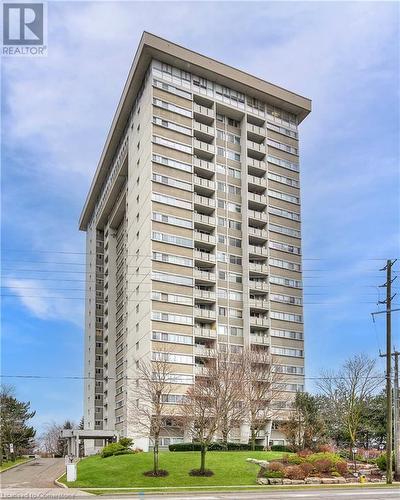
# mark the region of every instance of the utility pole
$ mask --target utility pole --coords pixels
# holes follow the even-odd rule
[[[395,350],[392,354],[394,357],[394,399],[394,446],[395,466],[394,477],[396,481],[400,480],[400,422],[399,407],[400,403],[399,396],[399,358],[400,352]]]
[[[393,481],[393,463],[392,459],[393,437],[392,402],[391,363],[392,359],[391,320],[391,303],[392,299],[391,290],[391,285],[395,278],[392,281],[392,267],[396,261],[388,259],[386,265],[381,271],[386,270],[386,283],[381,287],[386,287],[386,300],[378,303],[386,303],[386,354],[380,354],[381,357],[386,357],[386,389],[387,411],[387,427],[386,432],[387,436],[386,443],[386,462],[387,466],[386,483],[391,485]]]

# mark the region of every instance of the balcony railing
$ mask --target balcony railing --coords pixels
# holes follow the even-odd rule
[[[266,171],[267,167],[267,165],[265,161],[258,160],[253,158],[247,158],[247,163],[248,167],[254,168],[260,170]]]
[[[260,317],[250,316],[250,325],[253,326],[263,327],[267,327],[269,326],[269,322],[268,318],[264,317]]]
[[[206,366],[200,365],[195,365],[195,374],[198,375],[206,376],[209,375],[209,371]]]
[[[206,143],[206,142],[195,139],[194,139],[193,143],[193,147],[196,149],[207,152],[208,153],[212,155],[214,154],[215,150],[214,145]]]
[[[215,273],[210,272],[197,269],[194,269],[194,277],[198,279],[210,281],[214,282],[216,281],[216,277]]]
[[[268,255],[268,249],[265,247],[253,245],[249,245],[249,252],[250,254],[254,254],[259,256],[263,256],[267,257]]]
[[[258,186],[266,188],[267,186],[267,179],[263,178],[264,177],[259,177],[251,175],[249,175],[248,178],[248,182],[249,184],[253,184]]]
[[[195,224],[197,222],[206,225],[211,226],[215,226],[216,222],[216,221],[215,217],[212,217],[195,212],[194,215],[194,220]]]
[[[194,203],[200,205],[206,206],[208,207],[215,208],[216,203],[215,199],[210,198],[195,194],[194,197]]]
[[[259,299],[251,299],[250,298],[249,303],[250,308],[261,309],[267,309],[268,305],[268,301],[267,300]]]
[[[194,185],[196,186],[200,186],[206,188],[207,188],[210,190],[215,191],[215,182],[195,175],[193,178]]]
[[[202,123],[195,121],[193,125],[194,130],[202,134],[209,136],[214,137],[214,128]]]
[[[249,192],[248,195],[248,200],[252,202],[260,204],[264,206],[268,205],[267,204],[267,196],[255,193]]]
[[[217,337],[217,333],[216,330],[205,328],[195,327],[194,329],[194,333],[195,337],[207,338],[211,338],[214,339]]]
[[[206,252],[201,251],[199,250],[195,250],[194,253],[194,257],[196,260],[200,260],[213,263],[216,261],[216,256],[213,254]]]
[[[213,349],[205,347],[201,345],[195,343],[194,350],[195,355],[205,357],[213,357],[215,356],[215,352]]]
[[[252,289],[264,291],[268,291],[269,290],[269,286],[267,282],[264,282],[252,280],[250,278],[249,283],[249,288]]]
[[[248,210],[248,217],[254,219],[267,222],[268,217],[267,213],[254,210]]]
[[[250,337],[250,343],[255,344],[268,345],[269,343],[269,337],[266,335],[261,335],[251,334]]]
[[[256,142],[252,141],[247,141],[247,149],[255,151],[261,154],[265,154],[266,152],[266,148],[264,144],[260,144]]]
[[[259,136],[264,137],[266,136],[266,129],[252,124],[247,124],[247,131],[250,133],[252,133]]]
[[[193,164],[194,166],[205,170],[209,172],[210,171],[215,172],[215,167],[214,163],[210,162],[206,160],[195,157],[193,159]]]
[[[216,241],[216,240],[215,236],[203,233],[199,231],[195,230],[194,229],[193,235],[194,233],[194,239],[195,241],[199,241],[215,245]]]
[[[198,104],[196,103],[194,103],[193,108],[194,113],[196,113],[201,114],[210,118],[214,118],[214,110]]]
[[[248,232],[249,236],[260,237],[258,238],[263,238],[267,239],[268,235],[268,231],[265,229],[256,228],[249,226],[248,228]]]
[[[249,271],[264,273],[268,273],[268,267],[266,264],[254,263],[250,262],[249,265]]]
[[[194,314],[197,318],[198,317],[205,319],[210,319],[215,320],[216,318],[216,312],[212,310],[202,308],[198,307],[194,307]]]
[[[194,297],[200,299],[216,301],[216,294],[214,291],[204,290],[196,288],[195,287],[194,293]]]

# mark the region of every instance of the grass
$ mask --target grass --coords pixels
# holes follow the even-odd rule
[[[0,467],[0,472],[2,472],[18,464],[21,464],[31,459],[24,457],[19,457],[14,461],[8,460],[10,461],[3,461],[2,465]]]
[[[119,487],[146,488],[206,486],[229,486],[254,485],[259,468],[257,465],[246,462],[246,458],[254,458],[264,460],[272,460],[282,457],[283,453],[279,452],[255,452],[247,451],[219,452],[215,451],[207,453],[206,466],[215,473],[210,477],[197,477],[189,476],[189,471],[200,466],[200,452],[160,452],[160,468],[168,470],[170,476],[158,478],[144,476],[143,472],[151,470],[153,457],[152,453],[141,453],[133,455],[122,455],[103,459],[99,456],[88,457],[78,463],[78,481],[67,483],[64,476],[61,480],[70,487],[87,488],[106,488]]]

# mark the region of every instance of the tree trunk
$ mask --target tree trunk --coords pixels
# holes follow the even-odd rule
[[[222,432],[222,443],[226,451],[228,451],[228,437],[229,431],[227,429],[223,429]]]
[[[201,459],[200,472],[203,473],[204,473],[206,469],[205,468],[206,459],[207,445],[203,444],[201,448]]]
[[[256,443],[256,431],[253,429],[251,429],[251,450],[254,451],[255,451]]]
[[[153,457],[153,471],[156,475],[158,473],[159,467],[159,437],[157,433],[154,438]]]

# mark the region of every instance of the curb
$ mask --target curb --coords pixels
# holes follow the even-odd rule
[[[12,469],[26,464],[35,460],[36,460],[36,458],[32,458],[20,463],[18,463],[9,467],[5,469],[0,471],[0,475],[1,474],[8,471]]]
[[[64,473],[59,476],[59,477],[54,480],[54,484],[61,488],[65,488],[68,489],[68,486],[63,483],[59,481],[64,475],[66,473]]]

